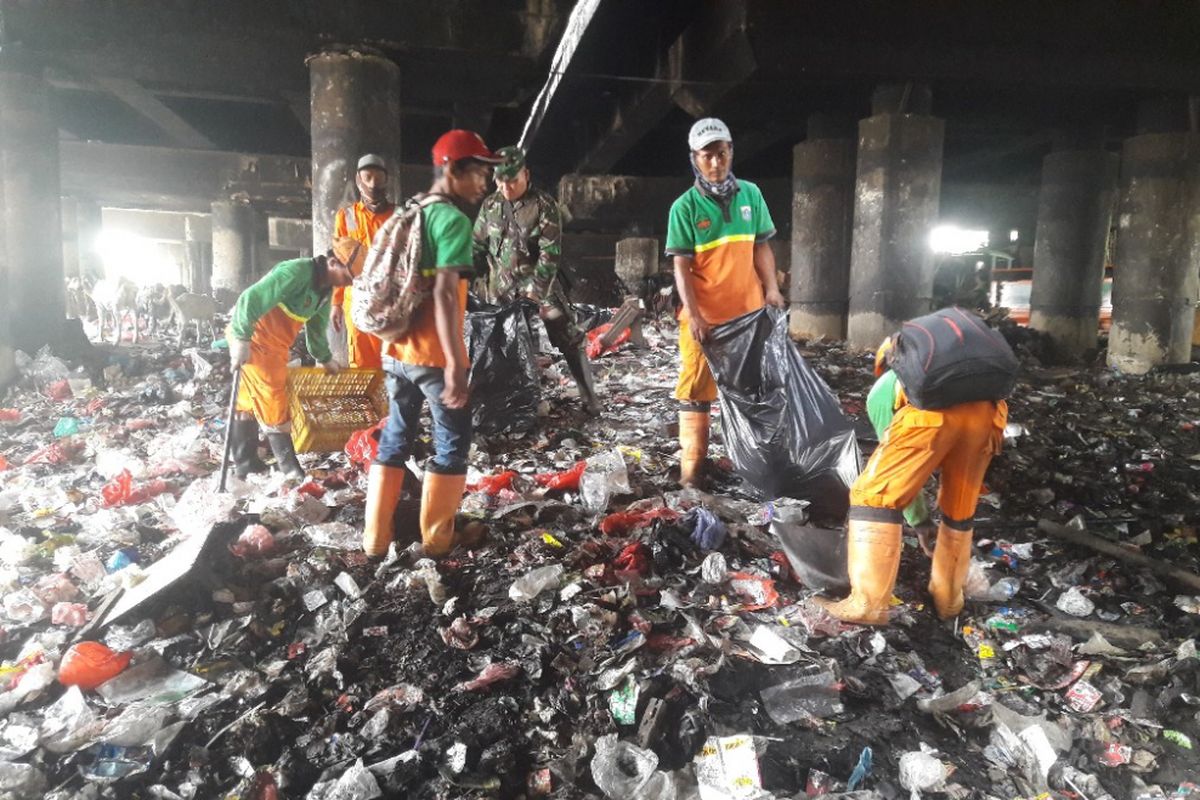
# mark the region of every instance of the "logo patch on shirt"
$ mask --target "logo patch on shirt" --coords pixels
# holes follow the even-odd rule
[[[743,220],[748,222],[751,221],[752,215],[752,210],[750,206],[746,205],[747,206],[741,206],[740,210]]]
[[[711,228],[711,220],[708,218],[700,218],[696,223],[696,228],[702,231]]]

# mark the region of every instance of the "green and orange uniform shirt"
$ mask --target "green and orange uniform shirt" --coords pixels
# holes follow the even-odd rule
[[[317,265],[311,257],[280,262],[266,275],[239,296],[226,334],[240,340],[250,340],[251,358],[243,367],[236,403],[236,411],[252,413],[266,430],[284,432],[290,428],[290,418],[286,391],[289,350],[301,328],[305,328],[308,351],[320,364],[332,358],[326,335],[330,310],[330,290],[316,288],[314,275]]]
[[[425,277],[435,277],[440,270],[452,270],[460,273],[458,293],[458,317],[460,331],[465,315],[469,278],[473,271],[472,234],[473,230],[471,222],[452,202],[436,202],[422,209],[422,234],[421,271]],[[434,300],[430,298],[419,307],[406,333],[386,348],[386,355],[409,365],[443,368],[448,364],[436,329]],[[467,360],[465,345],[461,338],[455,343],[460,349],[460,361],[465,364]]]
[[[353,323],[351,313],[352,287],[334,287],[332,294],[332,306],[343,308],[343,317],[347,338],[349,363],[352,368],[380,369],[382,344],[378,338],[358,330]],[[386,209],[376,213],[367,208],[360,200],[352,205],[341,208],[335,216],[334,237],[351,237],[369,249],[376,233],[393,214],[396,206],[389,204]]]
[[[691,274],[698,311],[710,325],[718,325],[762,307],[765,303],[763,288],[754,265],[754,247],[775,235],[776,229],[759,188],[751,182],[738,179],[736,192],[724,203],[693,186],[673,203],[669,215],[666,254],[691,258]],[[675,397],[682,402],[711,402],[717,398],[717,387],[700,347],[691,334],[686,310],[680,314],[680,346],[681,366]]]

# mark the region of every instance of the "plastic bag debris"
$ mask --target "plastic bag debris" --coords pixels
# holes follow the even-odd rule
[[[511,599],[519,602],[533,599],[548,589],[557,589],[561,582],[564,570],[562,565],[557,563],[534,569],[515,581],[510,587],[508,595]]]
[[[362,759],[358,759],[338,779],[315,784],[306,796],[306,800],[371,800],[383,796],[383,792],[372,772],[365,767]]]
[[[693,761],[701,800],[722,800],[765,797],[763,793],[758,751],[753,737],[745,734],[708,738],[704,745]]]
[[[374,461],[377,455],[380,437],[387,421],[387,417],[383,417],[375,426],[353,432],[348,439],[345,447],[345,451],[350,463],[365,471]]]
[[[74,627],[85,625],[89,618],[89,613],[86,604],[79,603],[59,602],[51,608],[51,623],[55,625],[64,625]]]
[[[521,301],[501,308],[487,307],[467,313],[465,326],[471,366],[469,380],[474,430],[486,434],[529,432],[536,427],[541,396],[540,382],[529,319],[531,304]]]
[[[454,691],[467,692],[472,692],[487,688],[497,683],[513,679],[521,673],[521,665],[514,663],[503,663],[495,662],[486,666],[476,678],[461,683],[454,687]]]
[[[610,450],[587,459],[585,469],[580,479],[580,490],[584,506],[589,512],[598,513],[606,510],[612,497],[621,494],[628,494],[631,490],[626,465],[623,456],[619,450]]]
[[[1095,604],[1081,592],[1078,587],[1072,587],[1060,595],[1055,606],[1060,610],[1077,617],[1088,617],[1095,611]]]
[[[827,529],[794,524],[777,519],[770,521],[770,531],[778,539],[790,565],[800,582],[814,590],[838,593],[849,591],[849,579],[847,570],[846,537],[844,529]]]
[[[66,686],[77,686],[83,689],[91,690],[116,677],[128,666],[133,653],[125,652],[119,653],[98,642],[84,641],[74,645],[64,653],[58,672],[58,681]]]
[[[266,556],[275,550],[275,540],[273,535],[264,525],[249,525],[238,537],[237,541],[230,545],[230,549],[233,554],[241,558]]]
[[[571,469],[558,472],[540,473],[534,476],[535,482],[549,490],[568,491],[577,491],[580,485],[580,481],[587,466],[587,460],[577,462]]]
[[[808,499],[821,516],[842,517],[848,507],[848,491],[859,471],[859,452],[853,428],[843,414],[836,396],[800,355],[787,330],[787,315],[774,309],[761,309],[714,328],[703,349],[718,384],[725,446],[737,470],[749,485],[767,499],[785,496]]]
[[[803,674],[760,690],[760,695],[768,715],[777,723],[783,725],[798,721],[810,721],[824,718],[840,713],[843,709],[838,688],[834,685],[835,677],[831,671],[823,670],[816,672]]]
[[[42,745],[53,752],[64,753],[87,746],[100,734],[104,726],[103,721],[95,711],[88,706],[79,686],[70,686],[57,701],[45,709],[39,731],[39,740]]]
[[[658,756],[651,750],[640,748],[628,742],[620,741],[613,733],[596,739],[595,752],[590,765],[592,778],[598,788],[613,800],[675,800],[674,787],[666,773],[657,770]]]
[[[725,525],[712,511],[702,507],[695,507],[684,516],[684,527],[691,527],[690,540],[702,550],[719,550],[729,533]]]
[[[930,754],[919,751],[912,751],[902,755],[899,760],[899,780],[903,788],[910,790],[912,798],[919,798],[922,791],[940,791],[949,773],[946,765]]]
[[[155,656],[130,667],[120,674],[99,685],[96,691],[108,705],[122,705],[137,701],[147,704],[164,704],[176,702],[209,685],[208,681],[195,675],[174,668],[162,658]]]
[[[355,550],[362,547],[362,531],[346,523],[336,521],[306,526],[303,530],[304,534],[315,547],[326,547],[345,550]]]

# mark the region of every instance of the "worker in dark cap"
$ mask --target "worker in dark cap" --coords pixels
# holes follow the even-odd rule
[[[509,146],[496,151],[504,160],[493,171],[498,190],[485,199],[474,226],[473,247],[476,272],[482,285],[481,294],[491,303],[509,303],[523,297],[539,304],[541,317],[552,345],[563,354],[588,413],[596,416],[601,409],[585,347],[585,336],[578,326],[558,273],[561,254],[561,211],[555,198],[531,184],[525,154],[519,147]]]
[[[387,197],[388,172],[385,160],[380,155],[366,154],[359,159],[355,179],[359,200],[338,210],[335,216],[334,237],[350,237],[362,244],[365,252],[370,246],[376,232],[393,214],[395,206]],[[332,299],[331,318],[336,331],[346,327],[349,366],[357,368],[381,369],[381,344],[379,339],[354,327],[351,317],[352,286],[335,288]]]

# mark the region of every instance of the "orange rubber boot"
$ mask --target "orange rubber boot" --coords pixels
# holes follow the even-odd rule
[[[948,527],[944,522],[939,525],[937,538],[932,560],[931,577],[928,587],[938,616],[945,621],[956,616],[962,611],[964,603],[963,589],[971,561],[973,530],[961,531]]]
[[[832,601],[821,598],[815,599],[833,615],[844,622],[871,625],[886,625],[889,620],[888,612],[900,561],[902,534],[900,524],[851,519],[848,524],[847,547],[848,571],[851,587],[851,595],[840,601]]]
[[[695,486],[701,477],[708,451],[711,417],[710,411],[679,411],[679,439],[681,448],[680,469],[680,485],[684,487]]]
[[[364,531],[363,536],[363,550],[369,556],[384,556],[394,537],[393,516],[401,494],[406,468],[373,464],[369,468]]]
[[[466,475],[446,475],[425,471],[420,517],[420,522],[424,554],[432,558],[439,558],[448,554],[459,542],[455,534],[455,518],[460,506],[466,483]]]

